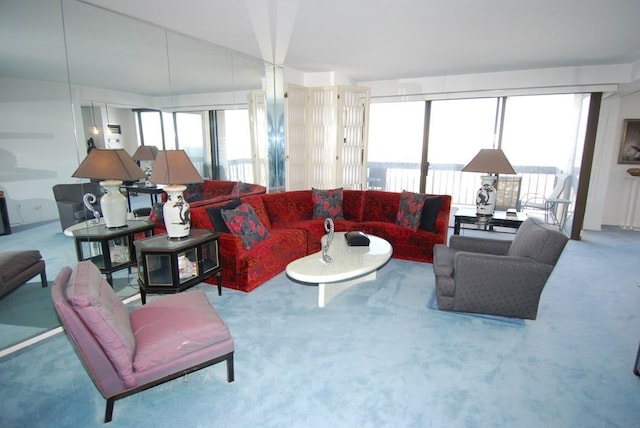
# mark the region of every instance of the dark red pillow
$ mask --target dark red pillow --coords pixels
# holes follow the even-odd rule
[[[416,231],[420,225],[423,207],[425,203],[426,195],[418,193],[403,191],[400,198],[396,221],[396,224],[409,229]]]
[[[343,219],[343,188],[325,190],[312,188],[312,196],[314,204],[313,217],[315,219],[324,219],[328,218],[337,219]]]
[[[232,234],[240,236],[246,249],[249,249],[257,243],[269,237],[269,233],[265,226],[260,221],[251,205],[244,203],[234,209],[228,210],[223,209],[221,212],[227,226]]]

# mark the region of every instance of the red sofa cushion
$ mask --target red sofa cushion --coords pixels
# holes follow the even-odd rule
[[[288,229],[272,229],[269,239],[256,244],[251,250],[245,250],[240,237],[232,234],[222,233],[219,239],[221,264],[224,268],[222,270],[222,282],[223,286],[248,292],[254,289],[263,283],[284,271],[288,263],[306,255],[307,241],[306,232],[302,230]],[[215,278],[211,277],[205,281],[215,285]]]
[[[277,193],[265,194],[261,196],[263,202],[273,228],[287,227],[292,224],[305,220],[311,220],[313,215],[313,207],[314,205],[310,190],[292,191],[284,193]]]

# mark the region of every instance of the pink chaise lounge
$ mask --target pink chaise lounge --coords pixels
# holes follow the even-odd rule
[[[211,305],[202,290],[195,290],[160,298],[129,312],[99,271],[90,261],[79,262],[75,271],[68,267],[63,268],[52,287],[52,297],[60,320],[95,385],[107,401],[104,422],[112,420],[113,407],[116,400],[219,362],[227,361],[227,382],[234,381],[234,368],[233,364],[234,344],[228,328]]]

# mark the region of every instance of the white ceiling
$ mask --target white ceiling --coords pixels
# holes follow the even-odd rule
[[[640,0],[319,0],[88,0],[93,4],[169,28],[200,39],[303,72],[337,72],[356,82],[365,81],[571,66],[630,64],[640,61]]]

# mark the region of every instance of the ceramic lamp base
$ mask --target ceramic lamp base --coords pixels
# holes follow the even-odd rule
[[[118,228],[127,226],[127,213],[128,211],[126,198],[120,193],[120,185],[122,185],[122,181],[118,180],[108,180],[106,181],[101,181],[100,184],[105,190],[105,194],[101,198],[100,203],[105,223],[107,228]]]
[[[167,193],[168,198],[163,207],[163,212],[165,227],[169,238],[177,239],[189,236],[190,230],[190,208],[188,203],[184,200],[183,193],[187,186],[182,185],[168,185],[162,189]]]
[[[493,215],[497,196],[494,184],[496,177],[494,176],[481,176],[482,184],[478,192],[476,200],[477,215],[482,216],[489,216]]]

